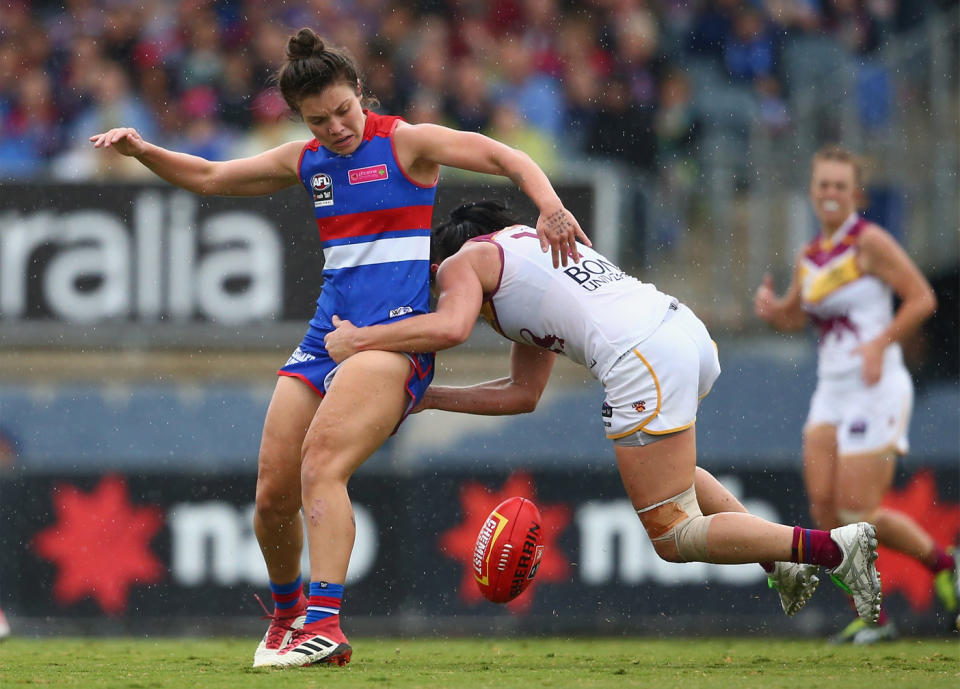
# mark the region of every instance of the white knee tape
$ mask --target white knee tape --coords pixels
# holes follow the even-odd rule
[[[708,561],[707,550],[707,532],[714,515],[704,517],[700,509],[696,497],[695,489],[692,484],[689,489],[678,495],[656,504],[637,511],[653,543],[673,540],[680,557],[685,561]]]
[[[699,514],[690,519],[678,529],[676,540],[678,553],[686,562],[709,562],[707,543],[707,535],[709,527],[714,515],[706,516]]]

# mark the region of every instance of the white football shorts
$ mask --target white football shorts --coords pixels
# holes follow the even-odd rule
[[[687,429],[695,422],[699,400],[707,395],[720,373],[717,349],[703,323],[688,307],[678,303],[675,309],[672,304],[660,326],[649,336],[618,360],[603,379],[606,397],[601,411],[607,437],[616,441],[638,433],[661,436]],[[634,444],[646,444],[642,439]]]
[[[820,379],[811,400],[806,426],[828,424],[836,426],[838,454],[842,455],[881,452],[892,450],[904,455],[909,449],[908,432],[914,397],[913,384],[909,373],[903,365],[886,365],[879,383],[867,387],[858,373],[835,379]]]

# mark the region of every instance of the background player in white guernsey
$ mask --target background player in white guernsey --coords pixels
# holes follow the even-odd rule
[[[359,328],[335,318],[337,329],[326,336],[327,351],[337,361],[363,350],[431,351],[454,346],[466,340],[481,312],[499,333],[512,340],[510,376],[468,387],[430,387],[419,407],[492,415],[530,412],[536,407],[558,352],[585,366],[603,385],[607,396],[601,412],[607,436],[611,439],[624,486],[659,556],[670,562],[764,563],[779,589],[785,612],[795,613],[811,594],[817,565],[825,565],[854,593],[860,614],[872,621],[879,612],[881,592],[875,567],[876,545],[872,525],[861,523],[826,532],[775,524],[742,511],[722,511],[726,492],[713,478],[697,469],[694,425],[699,399],[707,393],[720,372],[716,348],[702,322],[679,301],[630,276],[605,257],[582,246],[580,264],[556,268],[541,254],[535,230],[514,222],[501,206],[487,202],[462,206],[452,213],[452,221],[434,229],[431,252],[439,295],[436,311],[396,323]]]
[[[810,196],[820,227],[819,235],[798,254],[791,284],[782,298],[777,298],[769,274],[755,294],[755,313],[779,330],[801,329],[809,319],[819,329],[818,380],[804,430],[804,473],[812,517],[819,528],[828,529],[859,520],[875,523],[880,543],[918,559],[934,573],[938,597],[950,613],[957,613],[956,562],[910,516],[881,506],[881,500],[892,485],[897,454],[906,454],[908,429],[913,400],[913,385],[903,361],[900,343],[936,310],[936,300],[930,285],[897,242],[886,231],[856,215],[861,182],[860,164],[850,152],[832,145],[814,154]],[[857,619],[833,639],[838,642],[866,643],[895,637],[895,630],[882,611],[877,627]],[[894,293],[902,302],[894,313]]]

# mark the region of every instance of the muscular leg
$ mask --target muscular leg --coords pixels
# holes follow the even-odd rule
[[[837,480],[837,457],[836,426],[828,424],[819,424],[805,428],[803,436],[804,454],[804,477],[811,516],[815,525],[820,529],[829,530],[841,524],[836,512],[835,485],[841,485]]]
[[[842,521],[867,521],[875,524],[878,541],[884,545],[926,563],[936,547],[935,542],[914,520],[904,513],[880,506],[883,497],[893,484],[896,456],[893,451],[839,456],[836,503],[837,512]]]
[[[348,481],[358,467],[382,445],[396,427],[410,402],[405,384],[411,372],[410,360],[402,354],[380,351],[364,351],[351,356],[340,365],[319,406],[303,441],[300,481],[310,557],[310,591],[303,628],[292,631],[287,644],[268,664],[282,668],[320,663],[344,665],[351,660],[352,649],[340,626],[340,604],[356,531],[353,510],[347,490]]]
[[[300,479],[301,450],[306,432],[320,402],[321,397],[298,379],[280,376],[266,415],[259,454],[254,521],[254,529],[272,582],[283,584],[294,581],[300,573],[300,560],[303,542],[303,525],[300,513],[301,500]]]
[[[311,560],[311,581],[343,584],[355,538],[353,512],[347,490],[347,482],[356,469],[390,436],[410,402],[404,385],[410,373],[410,361],[401,354],[377,351],[363,351],[347,359],[338,370],[310,426],[303,444],[302,493]]]
[[[643,510],[680,494],[694,484],[696,469],[696,445],[694,428],[690,428],[646,446],[638,447],[615,446],[615,452],[625,488],[635,508]],[[739,512],[723,512],[713,515],[707,534],[707,556],[704,561],[727,564],[790,560],[793,534],[793,527],[772,523],[747,513]],[[655,541],[653,541],[659,555],[666,560],[676,562],[683,561],[673,541]],[[656,523],[656,517],[648,517],[643,524],[652,538],[657,538],[660,525]]]
[[[784,612],[791,617],[804,607],[817,587],[819,580],[816,574],[819,568],[814,565],[803,565],[787,563],[761,562],[759,564],[768,577],[771,587],[777,590]],[[697,466],[695,474],[695,488],[698,505],[705,516],[725,512],[747,513],[746,508],[712,474]]]

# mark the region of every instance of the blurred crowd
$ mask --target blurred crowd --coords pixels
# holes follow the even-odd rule
[[[889,34],[905,30],[921,21],[927,4],[901,0],[308,0],[267,2],[259,0],[33,0],[5,0],[0,6],[0,175],[4,179],[43,177],[83,179],[102,177],[104,156],[94,155],[87,137],[115,126],[133,126],[149,141],[215,160],[249,155],[306,134],[271,84],[271,77],[284,58],[287,36],[301,26],[312,26],[333,44],[348,47],[362,68],[365,94],[378,98],[380,111],[402,115],[410,122],[434,122],[485,133],[526,151],[548,171],[584,158],[612,158],[646,170],[695,156],[700,125],[688,65],[706,65],[750,94],[762,125],[774,133],[790,128],[789,83],[784,77],[780,50],[785,40],[800,34],[829,36],[852,55],[870,55]],[[124,175],[141,174],[140,166],[114,167]]]

